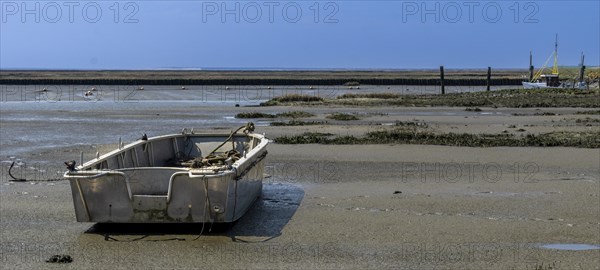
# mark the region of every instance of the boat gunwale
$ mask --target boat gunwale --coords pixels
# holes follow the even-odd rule
[[[108,159],[116,156],[121,153],[132,149],[138,146],[161,140],[188,136],[199,137],[228,137],[232,134],[218,133],[213,134],[205,133],[198,134],[192,133],[180,133],[176,134],[170,134],[151,137],[146,140],[139,139],[133,142],[123,146],[118,145],[118,148],[100,156],[92,159],[78,166],[76,171],[66,172],[64,176],[73,176],[79,172],[90,172],[94,171],[98,172],[115,171],[123,170],[131,168],[136,169],[148,169],[152,168],[159,169],[179,169],[188,171],[192,173],[198,173],[201,171],[206,171],[206,168],[197,168],[199,169],[180,167],[168,167],[163,166],[157,167],[153,166],[137,167],[129,167],[117,169],[98,170],[90,169],[94,166]],[[251,137],[262,140],[254,148],[249,151],[240,159],[230,166],[236,169],[242,164],[248,160],[251,159],[268,144],[268,139],[263,135],[255,133],[249,133],[245,134],[236,134],[232,137]],[[231,173],[232,169],[228,169],[226,173]]]

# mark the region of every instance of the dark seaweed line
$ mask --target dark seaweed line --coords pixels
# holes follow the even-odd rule
[[[595,108],[600,107],[600,92],[596,90],[561,89],[506,89],[493,91],[458,93],[418,95],[411,94],[385,93],[344,94],[334,99],[325,99],[312,96],[292,94],[273,98],[261,104],[261,106],[292,105],[298,103],[306,105],[324,105],[365,106],[454,106],[475,107],[479,106],[502,107],[572,107]]]
[[[152,79],[0,79],[0,85],[342,85],[350,81],[357,82],[364,85],[440,85],[440,79],[415,79],[403,78],[391,79],[387,78],[383,79],[359,79],[348,77],[350,78],[320,79],[278,79],[274,78],[258,79]],[[445,86],[485,86],[487,82],[486,79],[451,79],[444,80]],[[504,85],[521,85],[523,79],[515,79],[504,78],[500,79],[492,79],[490,84],[495,86]]]
[[[600,135],[592,133],[562,133],[558,132],[535,135],[531,134],[521,137],[508,134],[461,134],[453,133],[437,134],[429,132],[399,131],[377,131],[367,133],[365,137],[343,136],[332,137],[319,134],[306,133],[301,135],[276,137],[274,141],[281,144],[332,144],[337,145],[360,144],[413,144],[458,146],[473,147],[499,147],[503,146],[514,147],[525,147],[529,146],[538,147],[559,147],[600,148]]]

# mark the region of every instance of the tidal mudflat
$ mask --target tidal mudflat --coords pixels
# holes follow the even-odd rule
[[[362,138],[371,132],[400,130],[438,134],[510,134],[516,138],[549,133],[599,133],[598,107],[533,107],[525,108],[481,106],[422,106],[343,104],[325,105],[301,104],[260,107],[261,100],[248,105],[242,102],[216,103],[188,100],[159,100],[153,96],[145,101],[126,103],[105,100],[93,103],[83,100],[48,102],[3,102],[0,108],[0,160],[2,165],[0,189],[0,216],[2,264],[7,268],[28,269],[55,267],[77,269],[168,268],[338,268],[545,269],[596,269],[600,263],[597,248],[566,249],[561,247],[597,247],[600,243],[600,151],[595,145],[563,146],[458,146],[447,143],[404,143],[400,140],[386,142],[323,144],[311,141],[292,144],[285,142],[270,144],[263,195],[246,215],[230,228],[190,225],[113,225],[76,222],[68,181],[60,180],[66,160],[78,160],[82,151],[86,160],[113,149],[120,138],[125,142],[136,140],[144,133],[150,136],[178,132],[184,127],[211,132],[227,132],[248,121],[256,122],[258,131],[273,139],[299,136],[309,133],[332,139],[343,136]],[[60,254],[72,256],[72,263],[56,265],[44,261]],[[8,168],[14,162],[13,174],[31,180],[59,180],[48,181],[9,182]],[[263,118],[235,118],[240,113],[261,113],[275,116]],[[272,122],[290,123],[290,120],[314,124],[270,126]],[[335,113],[356,116],[350,120],[332,119]]]

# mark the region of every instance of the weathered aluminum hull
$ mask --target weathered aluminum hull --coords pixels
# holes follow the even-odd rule
[[[221,168],[210,168],[196,169],[184,167],[165,166],[166,160],[182,152],[200,155],[202,151],[225,139],[228,135],[177,134],[157,137],[135,142],[84,164],[75,171],[64,173],[70,182],[77,221],[83,222],[151,223],[174,222],[214,222],[219,223],[232,222],[240,218],[249,208],[261,193],[267,141],[262,135],[252,134],[234,137],[235,145],[228,149],[237,148],[244,152],[244,157],[232,164]]]

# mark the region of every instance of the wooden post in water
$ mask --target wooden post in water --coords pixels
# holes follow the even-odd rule
[[[585,68],[587,67],[584,64],[584,56],[583,51],[581,55],[581,60],[579,76],[579,80],[580,82],[584,82]]]
[[[529,77],[529,81],[532,82],[534,74],[534,67],[532,61],[532,53],[530,50],[530,60],[529,73],[530,71]]]
[[[445,90],[444,75],[444,66],[440,66],[440,78],[441,90],[441,94],[445,94]]]
[[[487,74],[487,86],[486,90],[489,91],[490,91],[491,79],[491,67],[488,67]]]

